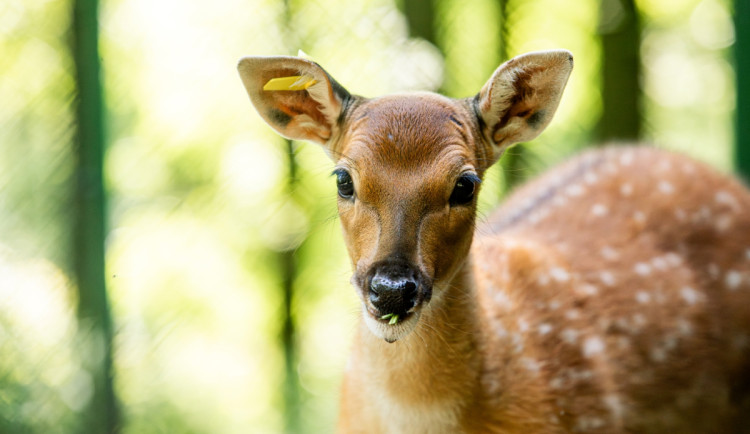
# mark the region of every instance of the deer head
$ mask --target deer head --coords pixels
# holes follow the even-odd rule
[[[440,297],[466,261],[473,235],[477,196],[484,172],[513,144],[533,139],[547,126],[556,110],[573,65],[572,55],[568,51],[557,50],[521,55],[501,65],[476,96],[457,100],[431,93],[409,93],[369,99],[350,94],[315,62],[295,57],[245,57],[239,63],[240,76],[255,108],[271,127],[287,138],[312,141],[322,145],[335,164],[334,173],[338,190],[338,209],[353,270],[352,282],[362,303],[364,319],[373,334],[391,343],[407,335],[417,325],[421,312],[433,305],[452,302]]]

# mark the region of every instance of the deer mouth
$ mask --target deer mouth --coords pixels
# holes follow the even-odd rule
[[[378,313],[374,313],[368,306],[363,306],[364,314],[364,319],[371,333],[377,337],[384,340],[389,343],[393,343],[409,335],[415,328],[419,320],[421,312],[421,305],[408,312],[402,317],[397,317],[393,316],[386,318]]]
[[[430,289],[419,289],[413,303],[408,310],[395,310],[391,311],[379,309],[372,304],[369,297],[362,296],[363,291],[360,288],[360,294],[363,298],[362,302],[363,314],[365,322],[372,333],[377,337],[383,339],[389,343],[393,343],[405,337],[411,333],[417,325],[423,309],[429,302],[431,293]]]

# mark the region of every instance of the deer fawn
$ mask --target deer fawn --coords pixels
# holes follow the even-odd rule
[[[516,191],[486,223],[475,231],[476,198],[484,172],[510,145],[535,138],[553,118],[573,64],[571,53],[562,50],[525,54],[502,64],[476,96],[458,101],[427,92],[368,99],[351,95],[316,63],[295,57],[246,57],[239,62],[240,76],[257,111],[274,129],[288,138],[309,140],[321,144],[336,164],[339,215],[353,268],[352,283],[362,303],[361,319],[343,385],[339,426],[340,432],[438,433],[679,432],[750,432],[750,194],[740,183],[687,158],[647,147],[605,148],[584,153]]]

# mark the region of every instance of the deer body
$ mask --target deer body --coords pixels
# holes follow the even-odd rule
[[[685,157],[647,148],[608,148],[583,154],[515,192],[475,233],[475,194],[484,171],[513,143],[532,139],[546,126],[555,110],[572,65],[570,53],[559,51],[521,56],[502,65],[476,97],[458,101],[427,93],[368,99],[351,96],[315,63],[295,58],[245,58],[240,64],[241,77],[259,113],[282,135],[322,143],[337,164],[339,212],[354,271],[352,282],[362,302],[362,317],[342,386],[340,432],[438,433],[471,432],[742,432],[750,429],[750,192],[737,182]],[[311,88],[265,91],[261,87],[273,78],[295,76]]]

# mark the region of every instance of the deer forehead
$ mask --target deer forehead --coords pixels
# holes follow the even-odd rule
[[[379,169],[412,169],[426,165],[449,165],[472,164],[477,157],[472,132],[472,119],[460,103],[440,95],[427,93],[392,95],[366,101],[357,107],[350,116],[351,121],[345,136],[342,155],[346,159],[354,160],[360,167],[370,163]]]
[[[361,200],[371,196],[398,196],[418,194],[428,196],[444,196],[446,189],[450,189],[458,176],[467,170],[478,171],[478,157],[473,140],[471,118],[459,103],[437,94],[422,93],[418,94],[394,95],[366,101],[351,113],[348,128],[344,135],[341,156],[337,164],[352,172]]]

